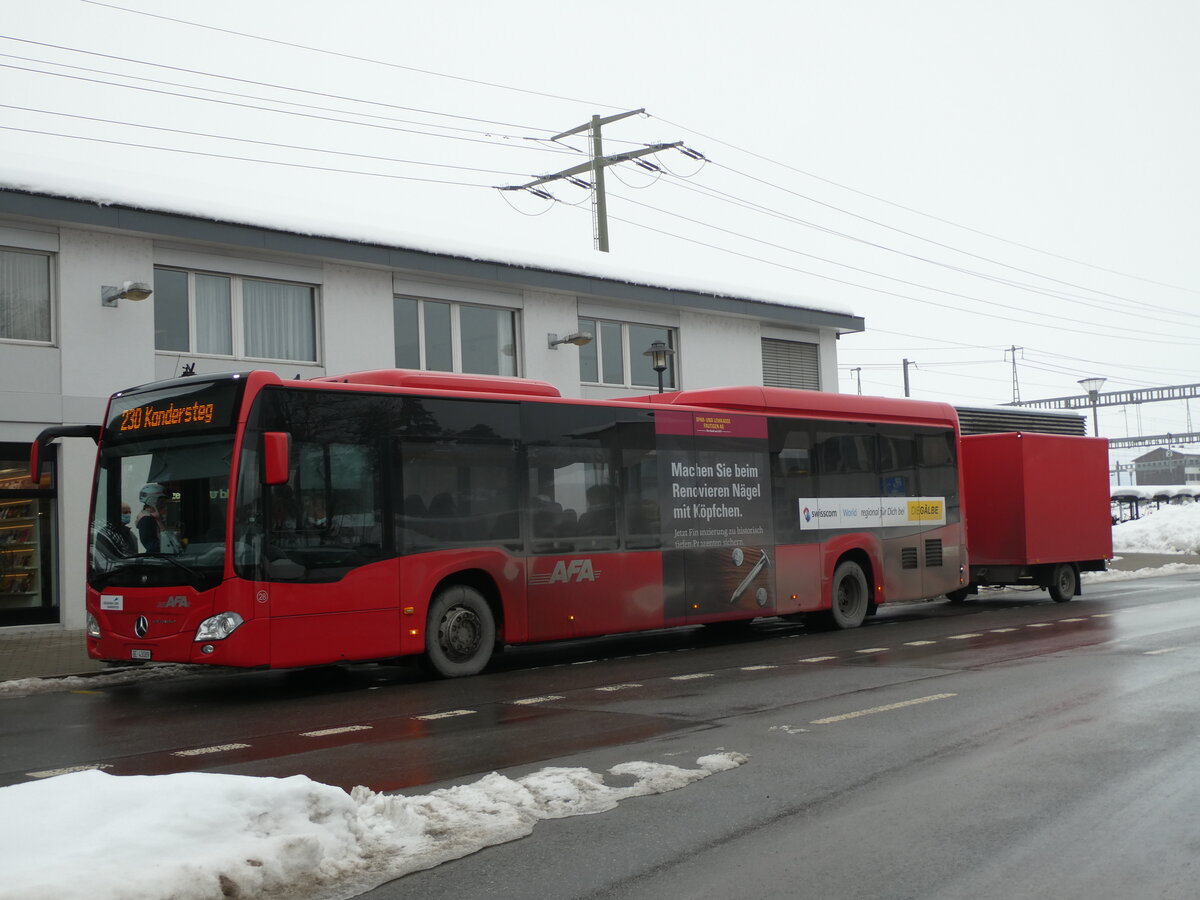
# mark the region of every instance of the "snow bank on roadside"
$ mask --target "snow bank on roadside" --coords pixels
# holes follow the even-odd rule
[[[493,773],[475,782],[412,797],[382,794],[358,786],[349,793],[302,776],[268,778],[202,773],[118,777],[92,769],[0,789],[0,842],[5,858],[0,900],[221,900],[230,896],[272,900],[333,900],[353,897],[389,880],[528,835],[539,821],[609,811],[626,799],[671,791],[746,763],[747,757],[730,751],[699,757],[694,769],[649,762],[626,762],[607,771],[630,785],[608,786],[603,775],[584,768],[550,767],[516,779]],[[48,862],[46,847],[63,848]]]

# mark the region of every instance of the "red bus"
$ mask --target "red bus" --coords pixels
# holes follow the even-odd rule
[[[87,433],[99,442],[91,518],[86,606],[89,655],[97,659],[170,661],[244,667],[294,667],[420,655],[443,677],[477,673],[498,646],[771,616],[823,618],[836,627],[855,628],[883,602],[936,596],[968,585],[955,410],[946,404],[758,387],[704,389],[606,401],[565,400],[548,382],[403,370],[382,370],[293,382],[267,372],[184,378],[132,388],[112,396],[103,426],[50,428],[35,445],[33,467],[48,440]]]

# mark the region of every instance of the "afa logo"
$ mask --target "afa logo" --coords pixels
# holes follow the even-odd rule
[[[594,568],[592,560],[588,558],[583,559],[559,560],[555,562],[553,570],[549,573],[531,574],[528,579],[529,583],[535,585],[593,582],[598,580],[601,572]]]

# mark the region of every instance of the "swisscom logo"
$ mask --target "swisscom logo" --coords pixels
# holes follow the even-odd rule
[[[810,522],[812,518],[811,510],[807,506],[803,510],[803,517],[806,522]]]

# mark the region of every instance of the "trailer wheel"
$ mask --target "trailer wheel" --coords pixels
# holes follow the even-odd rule
[[[1047,589],[1052,600],[1059,603],[1066,602],[1072,599],[1078,591],[1078,575],[1073,565],[1066,563],[1060,563],[1054,567],[1050,583]]]
[[[835,570],[831,586],[832,600],[830,616],[835,626],[840,629],[847,629],[859,627],[866,616],[871,602],[871,595],[867,578],[859,565],[852,561],[844,561]]]
[[[448,678],[474,675],[481,671],[490,660],[496,639],[496,629],[494,617],[488,603],[479,591],[466,585],[453,585],[442,590],[431,603],[427,622],[425,663],[435,674]]]

